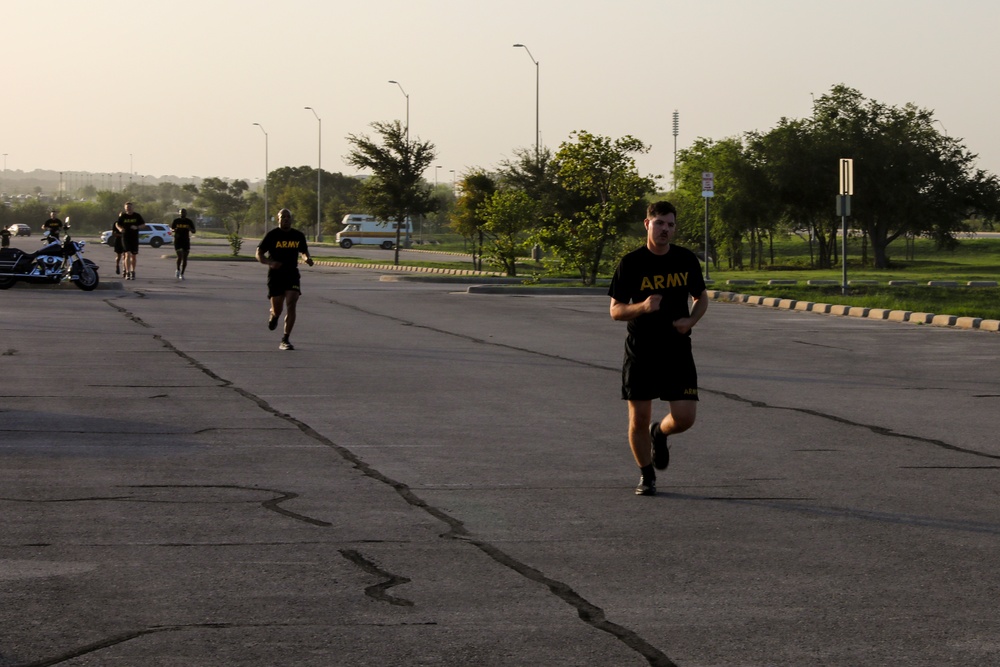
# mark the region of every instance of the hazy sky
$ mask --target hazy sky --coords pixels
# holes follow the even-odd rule
[[[267,130],[268,167],[317,165],[319,123],[306,106],[314,106],[322,120],[322,167],[328,171],[355,172],[344,164],[348,134],[371,134],[371,121],[405,119],[407,102],[395,79],[409,95],[411,135],[436,144],[438,157],[426,178],[443,182],[471,167],[492,167],[535,141],[535,67],[521,42],[540,63],[540,125],[543,144],[555,149],[575,129],[615,137],[631,134],[653,147],[638,163],[643,174],[660,174],[667,185],[673,158],[672,111],[680,111],[679,148],[702,136],[717,139],[774,127],[781,117],[809,117],[812,100],[842,82],[883,103],[931,108],[949,135],[961,138],[985,170],[1000,174],[999,3],[992,0],[283,0],[172,0],[168,2],[125,0],[5,0],[2,7],[0,145],[8,170],[120,172],[141,174],[261,179],[265,172],[265,138],[255,122]]]

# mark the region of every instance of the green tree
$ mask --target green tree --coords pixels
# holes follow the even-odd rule
[[[322,176],[323,235],[331,236],[341,229],[341,221],[345,215],[358,211],[361,186],[361,182],[356,178],[339,173],[332,173],[323,171]]]
[[[448,228],[456,207],[456,197],[454,189],[450,183],[441,183],[433,187],[432,192],[432,196],[436,201],[436,209],[427,219],[424,231],[430,234],[439,233]]]
[[[972,213],[996,210],[997,202],[989,200],[990,192],[995,190],[996,178],[974,168],[975,157],[959,141],[937,131],[933,112],[910,104],[894,107],[864,98],[858,90],[838,86],[818,100],[814,112],[815,131],[842,151],[839,157],[854,159],[856,197],[852,200],[852,224],[863,227],[871,242],[876,268],[889,268],[888,245],[905,233],[929,233],[943,246],[953,243],[955,233],[964,230],[964,222]]]
[[[395,220],[397,224],[394,263],[399,264],[400,228],[407,218],[425,215],[433,212],[436,202],[422,174],[431,164],[436,156],[433,144],[416,139],[411,141],[407,132],[399,121],[387,122],[375,122],[370,125],[380,137],[381,144],[364,135],[347,135],[348,143],[353,147],[346,159],[349,164],[360,169],[370,169],[373,175],[362,186],[360,200],[369,213],[382,220]]]
[[[808,236],[812,267],[832,268],[836,255],[837,222],[831,200],[836,191],[835,172],[839,148],[823,141],[814,131],[810,120],[782,118],[775,128],[765,133],[749,133],[748,142],[759,163],[766,165],[764,173],[765,184],[760,191],[765,197],[761,204],[771,216],[783,219],[790,230],[805,230]]]
[[[481,169],[474,169],[464,175],[458,185],[460,193],[456,201],[451,220],[451,228],[472,242],[472,262],[474,270],[482,270],[482,263],[485,234],[484,228],[486,221],[482,212],[483,205],[498,189],[496,178],[491,174]]]
[[[506,190],[512,189],[522,191],[536,202],[538,216],[542,219],[550,218],[560,211],[573,210],[571,202],[574,198],[571,193],[560,186],[556,164],[551,151],[547,148],[541,148],[537,153],[534,147],[514,150],[514,159],[504,160],[501,164],[498,173],[499,186]]]
[[[528,241],[526,232],[534,226],[538,207],[537,202],[523,191],[512,190],[495,192],[486,199],[479,208],[479,213],[483,221],[481,228],[490,241],[485,250],[485,256],[489,262],[502,268],[508,276],[516,276],[516,262],[519,257],[524,255]]]
[[[242,180],[235,180],[230,183],[220,178],[212,177],[203,180],[195,198],[195,204],[209,215],[220,219],[226,230],[233,256],[239,255],[243,238],[241,232],[247,221],[250,208],[250,201],[246,195],[249,189],[247,182]]]
[[[648,146],[631,136],[614,139],[579,131],[571,134],[572,141],[563,143],[555,156],[554,163],[559,184],[569,193],[579,196],[584,204],[572,213],[557,213],[549,226],[539,231],[535,238],[554,252],[558,263],[579,273],[584,284],[593,284],[606,261],[605,252],[622,232],[644,216],[647,195],[656,191],[654,177],[643,177],[639,175],[633,154],[649,152]]]
[[[761,264],[763,239],[772,237],[778,218],[769,214],[768,193],[762,170],[756,156],[741,139],[733,137],[717,141],[699,138],[688,148],[678,152],[678,188],[674,196],[679,215],[678,240],[694,247],[705,247],[705,226],[706,198],[702,196],[702,172],[712,172],[715,180],[714,196],[708,199],[709,225],[708,255],[714,258],[717,267],[720,254],[727,256],[730,268],[744,268],[743,251],[744,241],[748,242],[751,250],[750,265]]]
[[[316,209],[317,203],[316,190],[317,180],[315,167],[301,166],[299,167],[281,167],[270,172],[268,184],[270,200],[278,202],[294,211],[299,226],[311,225],[317,218]],[[320,179],[321,183],[322,228],[320,233],[328,236],[340,230],[340,222],[345,214],[357,212],[361,183],[356,179],[342,174],[322,171]]]

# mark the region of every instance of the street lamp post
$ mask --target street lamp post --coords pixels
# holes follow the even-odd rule
[[[258,126],[264,135],[265,139],[265,173],[264,196],[264,210],[265,214],[264,229],[266,233],[269,221],[268,208],[268,178],[269,174],[268,165],[268,135],[266,131],[260,123],[253,123],[253,125]]]
[[[403,94],[406,100],[406,140],[408,145],[410,136],[409,131],[409,95],[405,91],[399,82],[391,79],[388,83],[397,85]]]
[[[536,160],[540,154],[540,136],[539,113],[539,107],[540,103],[539,99],[540,83],[540,63],[532,55],[530,51],[526,45],[518,43],[512,46],[516,48],[524,48],[530,58],[536,67],[536,153]]]
[[[673,191],[676,192],[676,177],[677,155],[677,139],[679,132],[679,114],[677,110],[673,110],[673,125],[672,130],[674,141],[673,166],[672,175],[673,187]]]
[[[390,80],[389,83],[397,85],[406,99],[406,124],[405,128],[406,138],[406,151],[407,161],[409,161],[410,149],[409,151],[410,134],[409,129],[410,125],[409,110],[409,96],[398,81]],[[399,244],[397,242],[396,253],[396,262],[398,263]],[[399,226],[397,223],[397,241],[399,238]],[[408,211],[406,217],[408,222],[410,216]],[[407,229],[409,228],[407,224]]]
[[[318,155],[317,178],[317,212],[316,235],[316,242],[320,242],[321,232],[321,173],[322,175],[321,165],[322,126],[320,117],[314,108],[307,106],[304,108],[311,111],[318,121],[319,134],[318,135]]]

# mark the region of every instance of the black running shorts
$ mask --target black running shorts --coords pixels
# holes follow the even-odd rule
[[[626,352],[623,364],[622,379],[622,399],[627,400],[645,401],[658,399],[664,401],[687,400],[698,400],[698,384],[696,368],[693,357],[690,337],[671,342],[670,350],[661,352],[648,358],[633,357]]]
[[[287,270],[269,270],[267,279],[268,297],[284,296],[286,292],[291,291],[301,292],[300,285],[300,274],[297,268]]]

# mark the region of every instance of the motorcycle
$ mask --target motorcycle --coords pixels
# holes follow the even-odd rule
[[[0,289],[9,289],[19,280],[36,283],[57,283],[68,280],[74,282],[81,290],[92,291],[99,285],[98,265],[88,259],[83,258],[84,241],[73,241],[69,233],[69,219],[67,216],[64,227],[66,231],[64,240],[60,241],[57,235],[47,234],[43,240],[44,246],[34,253],[26,253],[16,248],[0,248]]]

